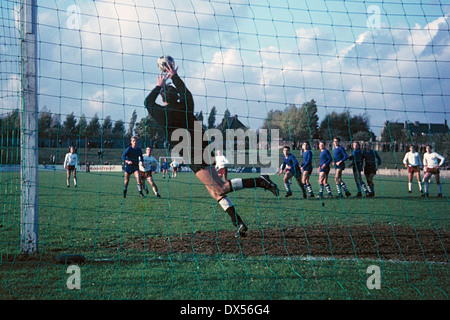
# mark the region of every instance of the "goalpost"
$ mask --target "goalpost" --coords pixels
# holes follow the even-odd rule
[[[22,77],[21,81],[22,89],[21,136],[21,247],[23,252],[30,255],[37,253],[38,249],[38,138],[37,121],[38,117],[37,88],[37,69],[36,58],[37,50],[36,45],[37,13],[36,0],[23,0],[20,9],[21,51]]]

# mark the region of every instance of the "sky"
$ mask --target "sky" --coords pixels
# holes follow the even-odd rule
[[[178,72],[194,96],[196,112],[202,111],[206,118],[213,106],[218,110],[217,123],[227,109],[249,127],[259,128],[270,110],[281,110],[292,104],[300,105],[314,99],[318,106],[320,122],[327,113],[348,111],[352,114],[368,113],[373,131],[378,135],[385,120],[442,123],[447,120],[450,107],[450,38],[449,27],[450,2],[446,0],[401,1],[323,0],[306,1],[298,0],[105,0],[101,1],[87,0],[38,0],[38,68],[39,106],[60,114],[63,120],[68,113],[90,118],[96,113],[101,120],[110,115],[113,121],[120,120],[128,121],[135,109],[139,119],[147,114],[142,102],[155,85],[158,73],[157,60],[162,54],[172,55],[178,67]],[[1,66],[2,113],[17,106],[17,98],[12,92],[20,87],[17,62],[9,58],[15,50],[10,41],[17,32],[17,1],[1,1],[1,26],[2,40],[0,44]]]

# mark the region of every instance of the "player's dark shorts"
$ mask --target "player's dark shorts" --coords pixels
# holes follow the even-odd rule
[[[309,174],[310,176],[313,170],[312,166],[308,166],[308,167],[303,168],[303,172],[305,172]]]
[[[419,172],[420,168],[419,166],[409,166],[408,169],[408,173],[412,173]]]
[[[294,166],[294,168],[289,169],[285,169],[286,174],[287,173],[289,173],[294,174],[292,175],[296,177],[296,178],[301,177],[301,172],[302,172],[300,167],[298,166]]]
[[[76,170],[75,165],[67,165],[67,169],[68,171],[72,171]]]
[[[139,170],[140,174],[141,179],[146,179],[152,177],[152,171],[150,170],[145,172],[144,171],[140,171]]]
[[[435,174],[439,174],[440,172],[438,167],[430,168],[426,167],[428,168],[425,168],[425,173]]]
[[[344,170],[345,168],[345,162],[342,161],[340,164],[340,165],[335,164],[335,169],[339,169]]]
[[[326,174],[327,175],[329,174],[330,170],[330,166],[325,166],[324,168],[320,168],[319,171],[320,172],[322,172]]]
[[[364,174],[367,175],[375,175],[377,171],[376,167],[372,166],[365,166],[364,170]]]
[[[354,173],[357,172],[362,172],[363,170],[362,166],[358,165],[353,165],[352,169]]]
[[[133,165],[125,164],[124,169],[125,172],[129,174],[133,174],[135,171],[139,170],[139,166],[137,165]]]

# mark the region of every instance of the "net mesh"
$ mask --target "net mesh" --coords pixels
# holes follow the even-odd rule
[[[448,160],[450,145],[448,124],[450,72],[449,4],[442,0],[416,1],[229,1],[171,0],[62,1],[36,0],[36,44],[37,48],[39,196],[39,253],[29,258],[20,251],[20,148],[23,70],[19,16],[24,1],[1,1],[0,8],[1,131],[0,290],[3,299],[337,299],[447,299],[449,290],[448,269],[448,224],[447,161],[441,163],[439,177],[424,181],[425,171],[410,181],[404,159],[410,145],[416,146],[423,167],[426,144]],[[159,56],[173,56],[180,76],[194,97],[194,113],[205,129],[215,129],[224,135],[228,130],[266,130],[278,133],[277,168],[283,163],[283,147],[288,145],[301,166],[307,156],[303,143],[309,142],[313,169],[309,180],[285,179],[285,172],[270,176],[280,190],[278,197],[254,187],[228,193],[230,200],[249,228],[245,237],[235,237],[235,229],[223,207],[209,195],[204,185],[184,163],[177,177],[153,173],[161,198],[152,195],[150,179],[141,199],[133,175],[129,182],[127,196],[123,198],[124,176],[122,155],[135,135],[142,150],[151,145],[154,159],[170,158],[175,144],[167,135],[168,128],[157,123],[144,106],[144,100],[157,83]],[[368,145],[381,157],[372,185],[363,169],[354,176],[353,160],[346,160],[341,182],[336,183],[334,162],[326,182],[319,182],[321,141],[336,161],[334,137],[338,137],[348,156],[353,155],[352,142],[359,142],[362,150]],[[247,160],[241,163],[236,158],[228,168],[228,179],[259,178],[262,168]],[[78,156],[77,187],[62,165],[71,145]],[[245,143],[244,155],[259,153],[266,140]],[[81,283],[71,277],[73,265],[79,267]],[[237,149],[235,141],[224,149]]]

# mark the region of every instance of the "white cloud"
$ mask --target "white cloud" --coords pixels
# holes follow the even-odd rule
[[[105,102],[109,99],[109,96],[108,91],[96,91],[92,96],[87,99],[88,103],[88,108],[92,111],[96,113],[100,112],[103,110]]]
[[[321,24],[280,30],[282,38],[269,33],[270,20],[256,24],[245,0],[233,1],[232,8],[227,2],[189,1],[180,0],[166,1],[121,0],[112,2],[77,1],[81,15],[79,30],[64,29],[66,14],[63,4],[58,18],[50,8],[40,14],[42,47],[48,49],[41,53],[47,58],[41,62],[43,79],[72,79],[79,93],[82,87],[87,103],[85,112],[116,112],[118,119],[127,119],[136,108],[141,108],[145,95],[154,87],[158,72],[156,61],[161,54],[170,54],[176,59],[180,74],[195,97],[196,111],[209,110],[215,105],[222,112],[227,108],[240,115],[263,119],[269,109],[285,107],[289,103],[299,104],[314,99],[323,107],[321,112],[348,108],[356,114],[368,110],[373,116],[372,123],[379,126],[387,115],[399,114],[413,119],[419,111],[428,111],[431,103],[438,112],[448,108],[449,80],[445,79],[450,73],[450,43],[448,28],[448,17],[439,17],[422,27],[417,25],[410,30],[406,28],[390,28],[386,24],[379,29],[355,29],[354,42],[340,41],[343,37]],[[72,64],[78,76],[59,74],[58,61]],[[59,92],[58,84],[48,89],[42,80],[42,90]],[[262,123],[256,119],[251,123],[256,126]],[[72,51],[77,55],[70,56],[65,50]],[[435,116],[429,112],[429,120]]]

